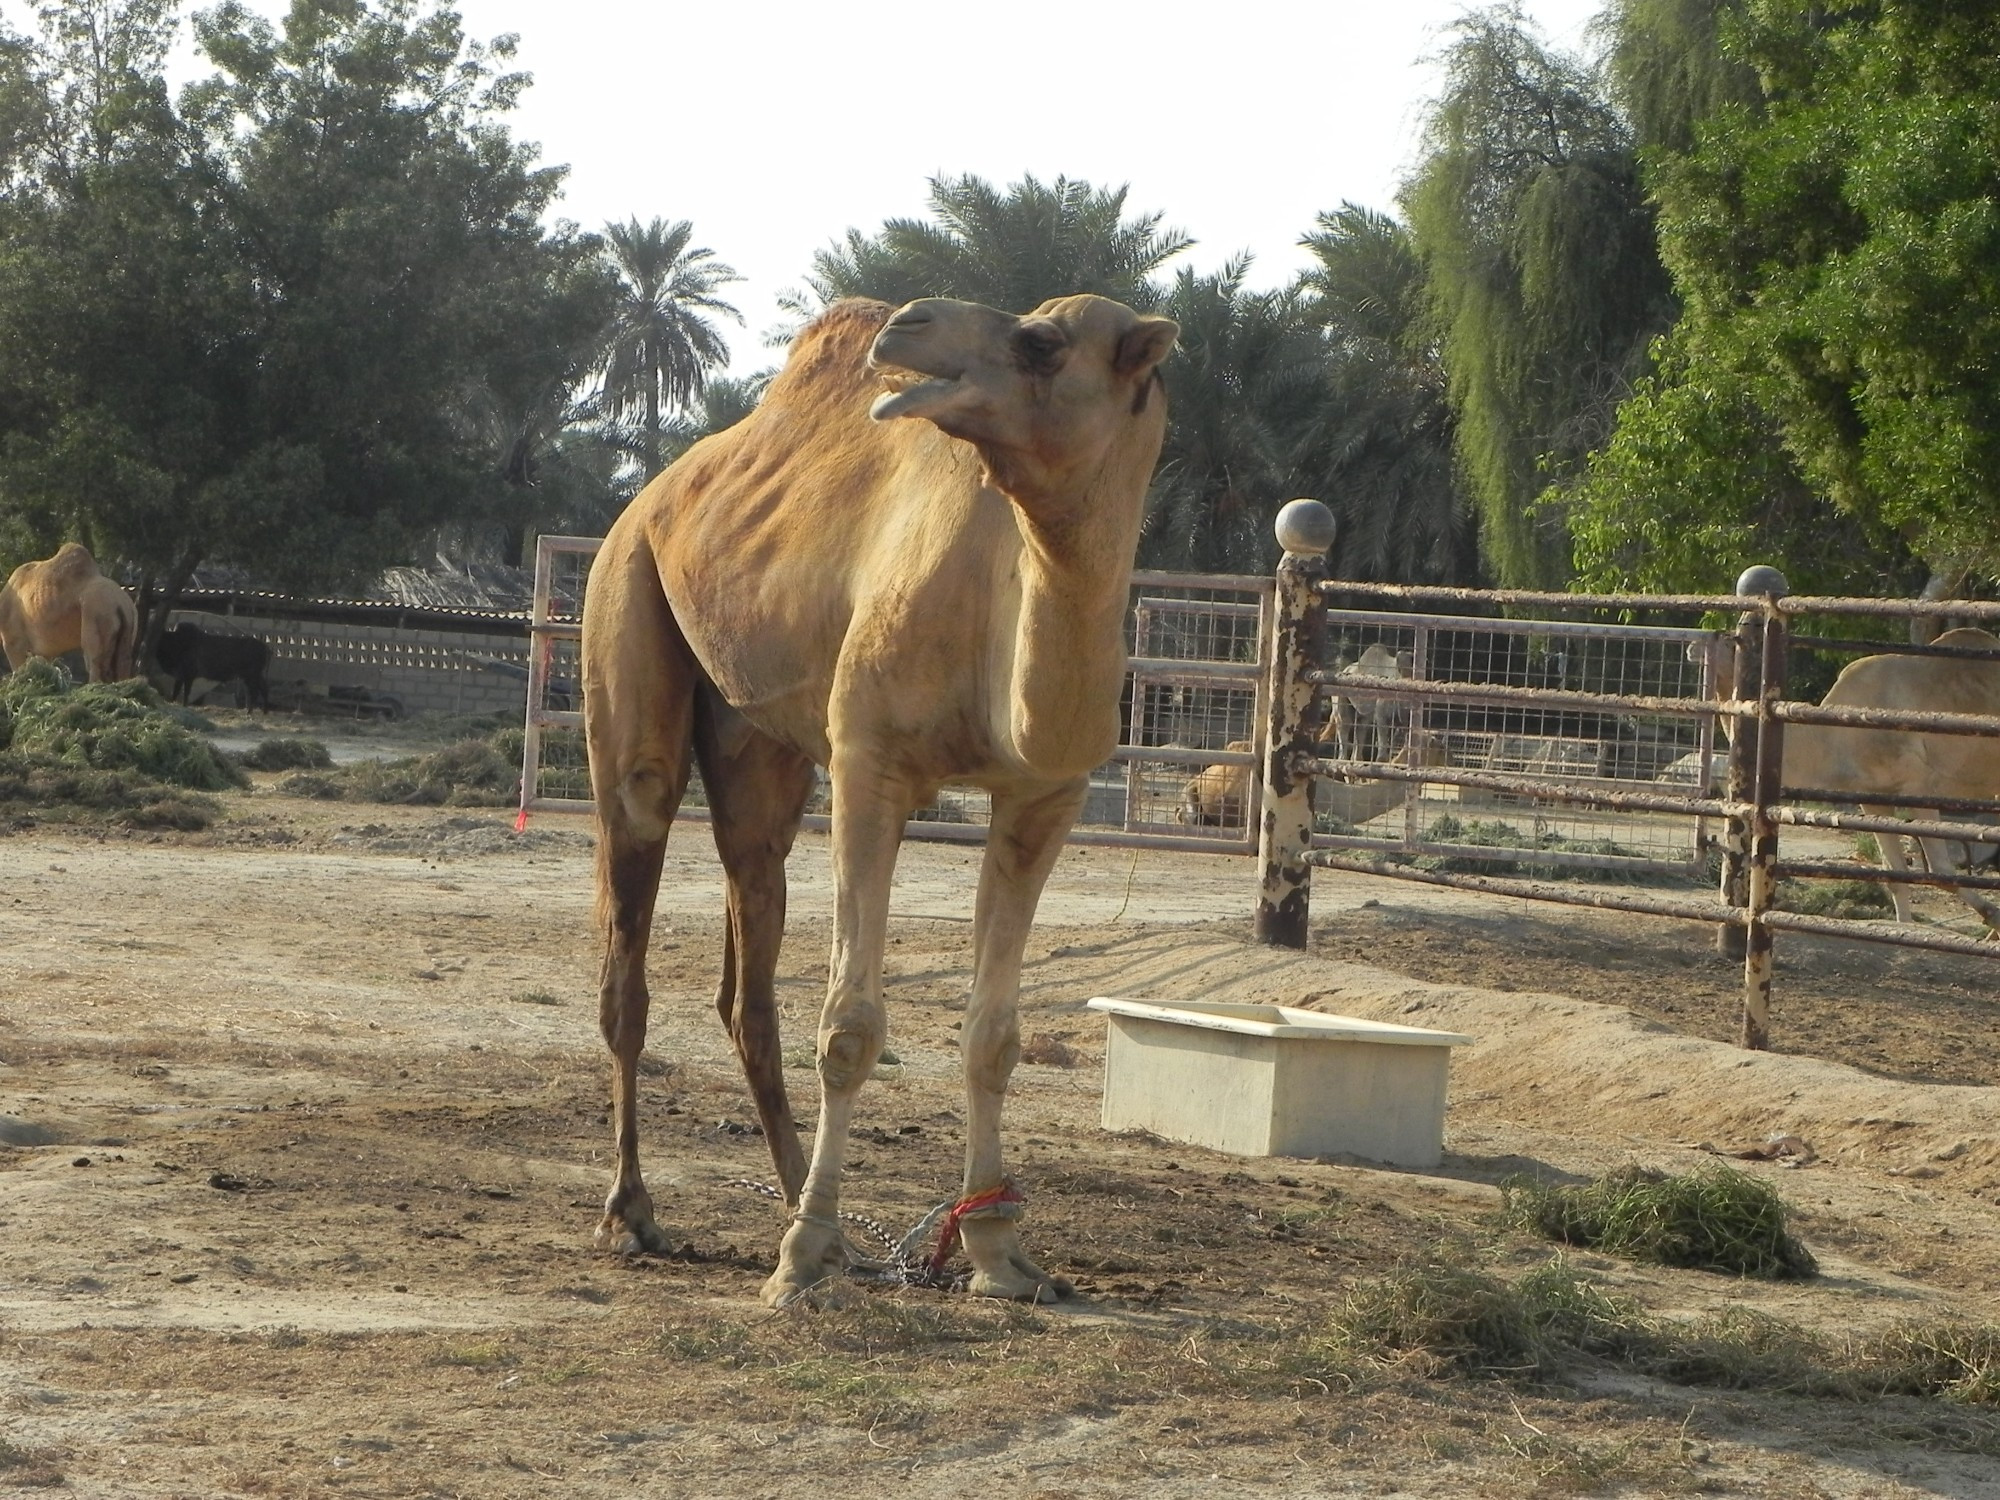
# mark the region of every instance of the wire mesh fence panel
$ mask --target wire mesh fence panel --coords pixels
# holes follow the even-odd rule
[[[1713,636],[1701,630],[1329,610],[1327,635],[1328,691],[1321,753],[1344,766],[1347,778],[1317,788],[1318,843],[1433,861],[1557,871],[1678,870],[1693,875],[1704,865],[1708,830],[1702,819],[1648,811],[1613,811],[1557,801],[1560,786],[1702,794],[1716,763],[1707,647]],[[1644,713],[1538,702],[1522,690],[1675,700],[1671,711]],[[1367,780],[1367,767],[1439,768],[1440,779]],[[1507,691],[1483,697],[1483,686]]]

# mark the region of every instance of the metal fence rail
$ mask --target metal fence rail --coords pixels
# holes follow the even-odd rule
[[[1331,522],[1317,502],[1295,501],[1278,519],[1285,555],[1276,577],[1275,661],[1264,798],[1285,815],[1265,820],[1257,931],[1266,941],[1304,946],[1312,868],[1332,868],[1527,899],[1713,923],[1720,947],[1744,959],[1743,1045],[1768,1046],[1774,932],[1789,931],[2000,959],[2000,945],[1948,932],[1785,911],[1776,907],[1778,880],[1857,879],[1952,889],[1976,904],[2000,879],[1968,868],[1974,850],[2000,845],[2000,826],[1970,818],[2000,812],[2000,800],[1903,790],[1860,793],[1783,784],[1786,725],[1987,737],[2000,765],[2000,716],[1798,703],[1787,697],[1792,648],[2000,661],[1988,650],[1795,635],[1792,622],[1840,616],[2000,622],[2000,603],[1788,597],[1774,569],[1749,569],[1734,596],[1573,594],[1354,583],[1328,580]],[[1926,851],[1958,848],[1958,867],[1897,870],[1779,852],[1781,828],[1927,839]],[[1697,876],[1719,855],[1716,899],[1603,889],[1469,870],[1467,864]],[[1575,614],[1652,618],[1720,613],[1737,618],[1734,632],[1574,619]],[[1442,810],[1483,796],[1508,809],[1505,835]],[[1367,818],[1328,819],[1326,808],[1352,806],[1356,786],[1377,789]],[[1718,777],[1715,730],[1730,724],[1726,777]],[[1863,804],[1861,813],[1800,806],[1805,802]],[[1379,796],[1385,785],[1402,790],[1393,806]],[[1421,614],[1418,604],[1465,612]]]
[[[1089,796],[1070,843],[1248,854],[1254,851],[1261,784],[1263,701],[1269,675],[1266,656],[1271,579],[1236,575],[1183,574],[1141,570],[1133,575],[1123,739],[1111,760],[1092,774]],[[518,827],[537,811],[584,812],[593,807],[579,689],[582,604],[599,538],[544,535],[537,543]],[[934,841],[983,842],[990,810],[986,793],[972,787],[948,787],[906,824],[906,837]],[[805,827],[829,828],[827,788],[823,780],[808,805]],[[680,812],[690,820],[706,819],[706,795],[695,773]]]

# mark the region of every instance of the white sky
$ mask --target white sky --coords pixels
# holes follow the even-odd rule
[[[561,213],[594,230],[610,219],[691,218],[698,238],[744,276],[730,291],[748,326],[730,333],[738,374],[775,361],[760,337],[779,320],[776,294],[800,283],[814,252],[852,226],[872,231],[887,217],[922,214],[928,176],[972,172],[1004,184],[1026,173],[1129,185],[1128,209],[1155,210],[1197,239],[1190,263],[1211,268],[1239,249],[1255,253],[1255,282],[1277,285],[1305,264],[1297,243],[1319,213],[1347,200],[1386,210],[1414,155],[1420,112],[1438,84],[1432,58],[1446,26],[1468,8],[1458,0],[1243,0],[1197,5],[1181,0],[990,0],[984,4],[771,0],[458,0],[468,36],[519,33],[518,65],[536,78],[512,124],[517,137],[540,143],[542,160],[571,167]],[[1603,0],[1524,0],[1522,8],[1549,41],[1574,50]],[[27,30],[28,0],[0,0],[0,16]],[[254,8],[281,17],[285,0],[250,0]]]

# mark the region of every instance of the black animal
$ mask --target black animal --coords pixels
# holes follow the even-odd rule
[[[171,696],[186,703],[194,680],[205,679],[219,684],[235,680],[242,682],[251,706],[269,711],[266,674],[271,653],[265,642],[246,635],[209,633],[186,621],[163,633],[155,652],[159,666],[174,679]]]

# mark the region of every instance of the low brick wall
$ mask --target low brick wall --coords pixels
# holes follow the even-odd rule
[[[475,714],[500,712],[521,715],[525,712],[528,642],[524,636],[277,618],[252,614],[225,615],[199,610],[176,610],[169,623],[189,620],[209,632],[251,635],[263,640],[273,652],[268,679],[275,707],[288,705],[306,694],[324,698],[332,688],[360,689],[397,698],[405,713]],[[237,690],[234,684],[216,690],[216,702],[234,703]]]

